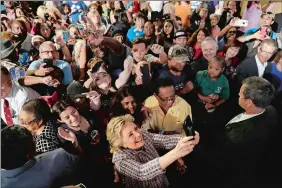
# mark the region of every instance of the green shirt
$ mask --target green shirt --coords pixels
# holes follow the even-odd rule
[[[218,79],[214,80],[211,79],[209,75],[207,70],[203,70],[205,71],[198,71],[196,77],[196,85],[199,89],[201,94],[205,96],[207,96],[211,94],[214,94],[219,95],[219,98],[228,99],[230,94],[229,88],[229,84],[227,78],[222,74],[220,75]]]

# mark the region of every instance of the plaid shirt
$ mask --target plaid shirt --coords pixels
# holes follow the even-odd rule
[[[137,150],[128,149],[124,149],[120,152],[114,153],[113,158],[113,162],[115,166],[120,174],[126,187],[159,188],[166,186],[164,180],[165,176],[164,175],[165,171],[161,169],[159,159],[158,153],[156,149],[170,149],[174,148],[180,139],[180,135],[165,135],[153,134],[146,131],[142,131],[143,138],[145,143],[143,149]]]

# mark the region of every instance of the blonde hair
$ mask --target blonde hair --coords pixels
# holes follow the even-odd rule
[[[89,11],[87,14],[87,17],[91,19],[92,17],[93,16],[99,15],[98,16],[100,17],[99,21],[99,25],[102,25],[102,18],[98,11],[96,10],[91,10],[93,11]]]
[[[75,64],[79,64],[79,62],[81,47],[82,45],[86,44],[85,40],[79,39],[78,39],[75,44],[73,50],[73,62],[74,60]]]
[[[220,16],[216,14],[211,14],[210,17],[211,20],[213,17],[216,17],[218,21],[220,20]]]
[[[108,142],[109,140],[110,148],[110,152],[113,153],[120,152],[122,148],[122,142],[121,131],[123,127],[123,126],[127,121],[132,122],[134,121],[134,119],[132,115],[128,114],[126,115],[124,115],[116,117],[111,119],[107,126],[107,130],[106,133]]]
[[[42,5],[38,7],[37,10],[37,16],[41,18],[44,18],[44,15],[47,11],[47,7]]]

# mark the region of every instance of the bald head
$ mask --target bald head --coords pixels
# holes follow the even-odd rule
[[[201,44],[201,48],[203,53],[204,58],[209,61],[211,60],[211,58],[215,56],[218,49],[218,46],[216,41],[211,37],[206,37]]]

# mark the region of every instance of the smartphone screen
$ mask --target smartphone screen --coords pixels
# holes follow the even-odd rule
[[[264,39],[265,39],[267,32],[267,27],[262,27],[260,33],[262,41]]]
[[[67,42],[69,41],[69,37],[70,37],[69,31],[64,31],[63,34],[63,39],[66,43]]]
[[[195,132],[192,121],[189,115],[188,115],[185,120],[183,124],[183,127],[186,134],[186,136],[195,136]]]
[[[149,84],[151,79],[150,76],[149,68],[148,64],[144,64],[142,68],[141,66],[141,73],[143,74],[142,79],[143,86],[144,85],[148,85]]]
[[[43,58],[43,63],[45,63],[44,68],[48,68],[53,66],[53,59],[49,59],[45,58],[44,60]]]

